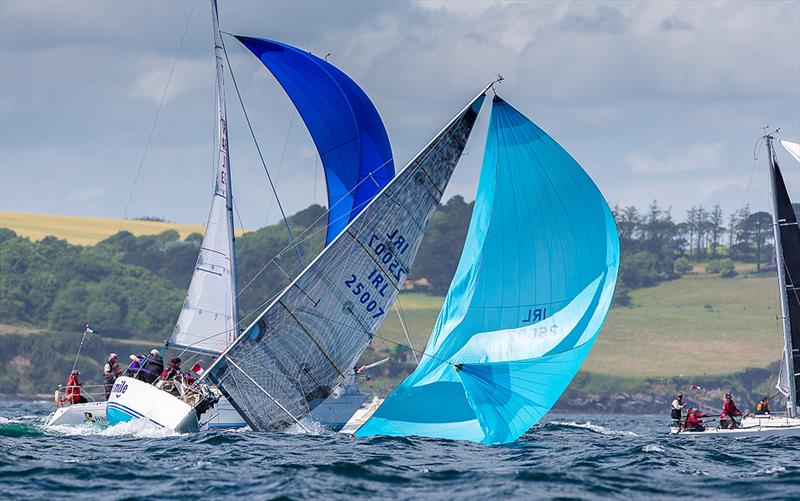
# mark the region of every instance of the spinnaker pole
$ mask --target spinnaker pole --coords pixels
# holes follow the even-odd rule
[[[224,65],[225,57],[219,25],[217,1],[211,0],[216,66],[218,104],[217,108],[219,136],[218,175],[217,183],[225,192],[227,217],[228,221],[228,236],[230,243],[230,255],[231,299],[230,297],[231,317],[233,321],[232,332],[228,333],[226,340],[228,345],[238,337],[238,329],[239,321],[238,306],[237,269],[236,262],[233,202],[227,134],[227,121],[224,82]]]
[[[781,238],[781,232],[779,214],[777,180],[775,166],[777,162],[773,145],[773,136],[768,133],[765,137],[767,146],[770,171],[772,201],[773,207],[772,211],[775,254],[779,288],[779,293],[781,308],[781,322],[785,345],[784,354],[788,379],[787,411],[790,417],[797,417],[796,384],[796,370],[793,359],[793,351],[786,284],[786,275]]]

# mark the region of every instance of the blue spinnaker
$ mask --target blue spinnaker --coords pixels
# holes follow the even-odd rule
[[[443,306],[418,368],[392,392],[372,417],[357,431],[356,435],[415,435],[467,440],[491,444],[512,442],[533,426],[554,405],[581,366],[599,332],[611,304],[619,265],[619,242],[614,219],[601,193],[577,162],[548,135],[501,98],[495,96],[475,204],[464,250]]]
[[[384,186],[395,174],[390,143],[382,121],[375,107],[363,90],[351,79],[336,67],[312,54],[283,43],[254,37],[237,36],[238,40],[256,56],[276,78],[294,104],[311,135],[322,161],[326,178],[329,206],[326,245],[330,243]]]

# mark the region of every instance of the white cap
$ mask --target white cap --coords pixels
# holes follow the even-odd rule
[[[117,356],[117,354],[115,353],[110,353],[108,358],[110,359],[112,358],[116,358]]]
[[[150,353],[152,355],[157,355],[159,354],[159,350],[157,349],[152,349]]]

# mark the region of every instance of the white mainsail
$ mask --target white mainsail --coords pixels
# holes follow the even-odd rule
[[[779,140],[780,144],[800,163],[800,144],[792,142],[785,140]]]
[[[211,208],[204,236],[189,288],[169,345],[197,352],[215,354],[222,352],[235,338],[238,319],[234,233],[230,168],[228,153],[227,128],[224,81],[224,57],[219,26],[216,2],[212,1],[212,13],[215,43],[218,97],[217,109],[219,146]]]

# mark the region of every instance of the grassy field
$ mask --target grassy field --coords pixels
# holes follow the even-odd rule
[[[782,338],[776,318],[778,303],[775,281],[771,276],[752,276],[723,279],[716,275],[697,274],[688,276],[647,289],[637,290],[631,293],[635,306],[616,308],[611,311],[602,331],[583,369],[594,373],[629,377],[669,376],[731,373],[749,367],[764,367],[778,359],[782,345]],[[442,298],[408,293],[399,298],[415,349],[422,350],[442,303]],[[393,311],[382,329],[381,337],[407,345],[396,315]],[[377,349],[382,346],[379,338],[374,345]]]
[[[73,244],[84,245],[92,245],[123,229],[135,235],[157,234],[172,229],[178,231],[182,239],[194,232],[203,233],[204,229],[201,225],[182,224],[161,222],[68,216],[24,213],[5,211],[0,211],[0,227],[9,228],[18,234],[38,241],[46,236],[53,236],[64,239]]]

